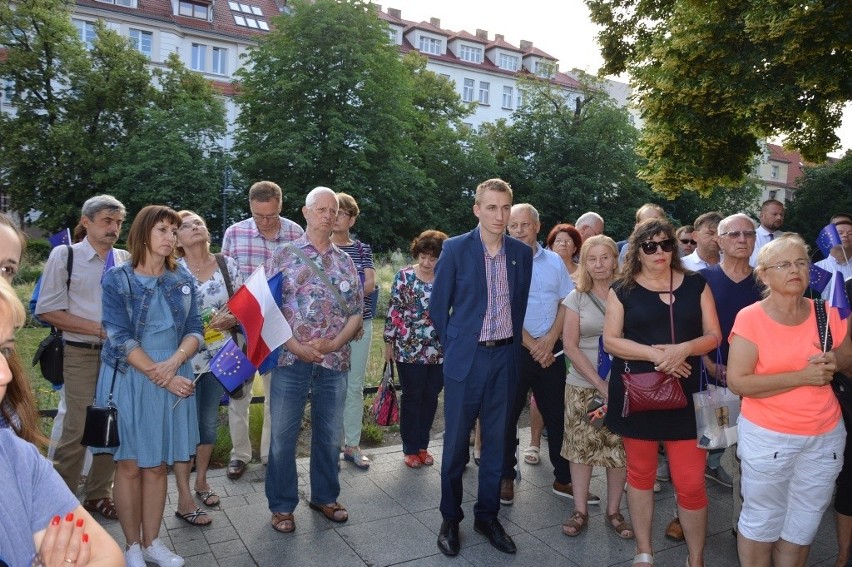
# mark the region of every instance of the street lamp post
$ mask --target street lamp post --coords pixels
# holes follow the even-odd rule
[[[223,177],[222,200],[222,235],[224,238],[224,234],[227,228],[227,197],[234,192],[234,188],[232,184],[232,178],[233,170],[231,166],[227,165],[224,170]]]

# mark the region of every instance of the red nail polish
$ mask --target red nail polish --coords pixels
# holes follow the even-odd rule
[[[56,515],[52,518],[51,525],[58,525],[60,522],[60,516]]]
[[[89,542],[89,535],[86,533],[85,532],[82,536],[82,541],[84,544]]]
[[[78,519],[76,523],[76,527],[82,527],[84,523],[84,521],[81,517],[80,519]]]
[[[65,520],[65,521],[69,522],[73,521],[74,517],[74,513],[70,512],[66,515]]]

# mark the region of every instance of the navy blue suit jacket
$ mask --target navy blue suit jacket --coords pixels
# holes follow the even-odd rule
[[[471,232],[445,240],[436,268],[436,273],[429,305],[429,312],[444,350],[444,376],[452,380],[462,381],[469,373],[484,321],[488,296],[483,245],[477,227]],[[527,305],[532,269],[532,248],[506,234],[504,241],[510,297],[514,345],[517,352],[522,348],[522,328]]]

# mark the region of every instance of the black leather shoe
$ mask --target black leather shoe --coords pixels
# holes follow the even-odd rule
[[[516,547],[513,541],[496,518],[489,520],[480,520],[478,519],[474,521],[474,527],[475,531],[486,536],[493,547],[504,553],[512,554],[516,553]]]
[[[438,547],[441,552],[448,556],[457,556],[460,550],[459,522],[452,520],[444,520],[441,526],[437,542]]]
[[[240,478],[245,471],[246,467],[246,463],[238,459],[234,459],[229,463],[227,471],[227,478],[232,480],[236,480]]]

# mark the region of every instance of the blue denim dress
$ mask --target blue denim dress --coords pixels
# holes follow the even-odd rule
[[[176,461],[188,461],[195,453],[199,438],[196,403],[192,397],[182,400],[175,409],[171,408],[179,398],[165,389],[157,386],[147,377],[129,364],[123,373],[120,369],[116,377],[112,398],[119,411],[119,430],[120,446],[116,449],[106,451],[114,454],[116,460],[135,460],[139,466],[144,468],[158,466],[162,463],[172,464]],[[141,347],[155,363],[165,360],[175,352],[181,339],[177,334],[176,325],[168,302],[161,288],[157,284],[158,278],[135,275],[137,282],[153,292],[146,321],[141,337]],[[107,400],[114,366],[102,363],[98,382],[97,399],[102,404]],[[179,368],[177,375],[194,379],[191,363],[187,362]]]

